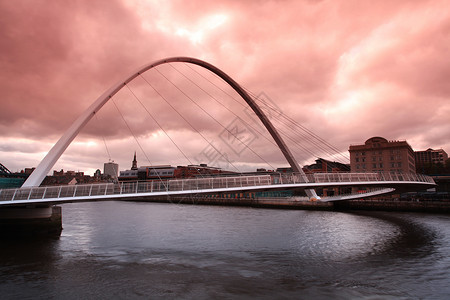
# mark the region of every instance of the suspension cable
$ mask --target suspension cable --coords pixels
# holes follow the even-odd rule
[[[233,111],[227,107],[214,96],[199,85],[172,65],[169,65],[193,84],[207,95],[210,97],[217,103],[225,109],[232,114],[247,126],[251,128],[253,130],[258,134],[263,137],[274,146],[277,146],[274,140],[269,138],[248,122],[243,119],[239,116]],[[258,154],[252,150],[249,146],[241,141],[244,145],[256,155],[264,162],[268,164],[269,166],[273,168],[274,167]],[[223,127],[229,132],[231,133],[228,129],[221,124],[219,124]],[[217,122],[218,122],[214,117],[210,116],[211,117]],[[237,136],[233,135],[233,136],[237,138]]]
[[[304,126],[297,122],[287,115],[279,111],[269,103],[260,98],[256,96],[254,96],[256,100],[261,102],[269,109],[276,112],[283,118],[287,120],[289,124],[293,125],[298,128],[305,132],[312,137],[323,144],[325,146],[329,148],[338,154],[342,156],[347,160],[348,160],[348,158],[341,154],[341,151],[325,140]],[[321,144],[317,144],[315,145],[319,145]],[[249,93],[251,93],[250,90]]]
[[[153,165],[143,148],[132,129],[131,128],[114,100],[114,98],[111,98],[111,99],[113,103],[120,115],[122,119],[126,125],[128,129],[134,138],[138,146],[152,167]],[[165,188],[166,187],[167,187],[165,182],[163,181],[158,172],[155,171],[156,175],[157,175],[159,180],[161,181]]]
[[[112,161],[109,149],[106,142],[105,136],[102,134],[101,134],[107,154],[109,161]],[[97,115],[98,114],[95,114],[95,118],[98,123],[100,123],[100,121]]]
[[[167,98],[162,95],[159,91],[160,90],[156,89],[141,73],[141,76],[148,85],[166,102],[183,120],[197,133],[201,136],[203,140],[217,152],[222,158],[240,173],[241,173],[239,169],[230,161],[228,159],[224,154],[215,147],[212,142],[207,139],[198,129],[181,114],[167,99]]]
[[[126,86],[134,97],[158,126],[165,134],[169,139],[172,143],[180,152],[186,159],[189,163],[190,165],[194,165],[193,164],[189,158],[172,138],[154,116],[143,103],[140,99],[127,84]],[[200,176],[201,177],[203,177],[203,174],[197,169],[199,168],[195,168]],[[157,173],[155,169],[153,168],[155,171],[155,173]],[[142,75],[139,76],[142,77]]]
[[[254,154],[258,157],[265,163],[267,163],[271,168],[275,168],[251,148],[248,145],[248,144],[241,140],[237,135],[232,132],[220,122],[213,116],[209,113],[200,105],[182,90],[177,86],[169,79],[156,68],[155,69],[166,79],[176,88],[182,93],[201,110],[219,125],[241,143]]]
[[[342,154],[339,150],[312,132],[308,129],[289,117],[283,114],[278,114],[281,116],[275,116],[273,117],[287,127],[292,131],[292,129],[299,134],[301,134],[301,137],[308,143],[322,151],[328,155],[339,161],[339,159],[335,156],[340,156],[344,158],[345,161],[348,161],[348,158]],[[278,112],[276,109],[268,105],[267,104],[267,108],[273,111]]]
[[[344,155],[335,147],[323,139],[313,132],[286,115],[282,112],[271,106],[265,101],[261,99],[249,90],[244,88],[252,97],[255,100],[263,104],[267,108],[277,113],[274,115],[278,115],[281,117],[274,117],[279,121],[290,128],[289,132],[293,130],[300,134],[300,133],[305,140],[318,148],[335,159],[337,154],[343,157],[346,162],[350,159]],[[228,96],[237,103],[245,108],[245,105],[240,101],[216,84],[188,64],[185,64],[187,67],[196,73],[205,80]],[[316,153],[309,150],[308,153],[318,157],[321,156]],[[300,147],[304,150],[308,149],[304,146]],[[284,131],[284,135],[286,136],[289,134]],[[289,137],[290,140],[295,140],[293,137]],[[297,146],[302,145],[298,142],[296,142]],[[332,152],[328,151],[327,148],[331,148]]]

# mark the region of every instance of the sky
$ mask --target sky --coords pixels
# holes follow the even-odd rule
[[[372,136],[381,136],[389,140],[406,140],[414,150],[437,149],[442,148],[450,154],[450,18],[449,1],[389,1],[340,0],[307,1],[233,1],[66,0],[0,0],[0,162],[14,172],[30,167],[35,167],[78,116],[106,90],[141,66],[166,57],[187,56],[201,59],[218,67],[255,95],[262,95],[281,111],[319,136],[345,154],[350,144],[362,144]],[[80,171],[91,174],[109,160],[119,163],[119,170],[129,169],[135,150],[140,164],[169,164],[176,165],[203,162],[228,167],[206,156],[211,145],[204,140],[225,142],[217,148],[222,156],[235,156],[231,161],[242,168],[287,166],[277,148],[265,138],[257,125],[248,126],[253,117],[238,125],[240,116],[246,115],[249,111],[229,97],[219,94],[230,87],[221,84],[220,90],[213,88],[211,82],[222,83],[205,70],[181,64],[174,67],[164,65],[131,83],[114,97],[81,132],[53,168]],[[224,141],[224,129],[213,124],[217,121],[226,126],[248,129],[246,137],[254,150],[230,147],[230,141]],[[198,110],[217,101],[244,114],[230,114],[218,104],[207,108],[212,117],[208,121],[207,113]],[[320,153],[303,154],[298,149],[299,164],[313,163]],[[208,94],[186,81],[186,77],[198,83]],[[163,97],[179,109],[172,111]],[[187,113],[187,122],[177,112]],[[177,87],[192,96],[181,95]],[[197,99],[200,104],[197,108],[191,99]]]

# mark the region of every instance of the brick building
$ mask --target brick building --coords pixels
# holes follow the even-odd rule
[[[363,145],[352,145],[349,147],[351,172],[393,172],[414,173],[416,172],[415,163],[415,155],[410,145],[405,141],[389,141],[381,137],[372,137],[366,141]]]
[[[440,164],[444,165],[447,159],[448,159],[448,155],[443,149],[439,149],[435,150],[430,148],[424,151],[415,151],[415,157],[416,167],[419,171],[421,167],[423,167],[428,166],[434,164]]]
[[[330,161],[322,158],[318,158],[315,162],[315,163],[310,165],[306,165],[303,167],[303,171],[307,174],[314,173],[322,173],[343,172],[348,172],[350,171],[350,167],[349,165],[334,161]]]

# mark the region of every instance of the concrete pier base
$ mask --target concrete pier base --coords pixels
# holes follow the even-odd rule
[[[57,206],[46,206],[42,207],[9,207],[0,209],[0,238],[21,238],[46,237],[57,238],[61,235],[62,227],[62,218],[61,207]]]

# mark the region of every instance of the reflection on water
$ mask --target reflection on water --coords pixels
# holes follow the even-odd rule
[[[63,206],[63,233],[59,240],[21,242],[15,241],[2,242],[0,250],[0,296],[8,298],[127,298],[183,298],[187,299],[234,298],[358,299],[365,298],[399,299],[446,298],[450,291],[446,284],[450,281],[449,267],[450,231],[448,216],[404,213],[356,213],[255,209],[249,208],[120,202],[71,204]]]

